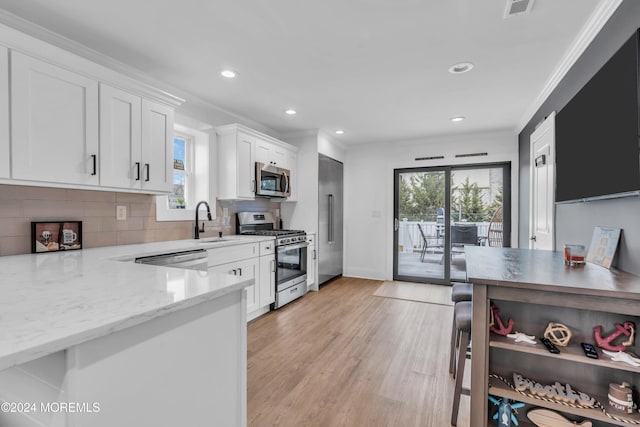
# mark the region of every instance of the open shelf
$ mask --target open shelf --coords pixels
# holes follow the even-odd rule
[[[505,397],[516,401],[526,403],[530,405],[541,407],[578,416],[590,420],[596,420],[619,426],[632,426],[628,422],[618,421],[608,417],[601,409],[577,408],[566,406],[561,404],[533,398],[523,395],[513,390],[497,379],[491,379],[491,385],[489,388],[489,394],[495,396]],[[627,415],[623,415],[611,412],[617,417],[624,418],[640,423],[640,414],[636,413]],[[602,398],[602,396],[598,396],[590,395],[604,405],[606,405],[607,400]]]
[[[539,338],[537,338],[538,344],[518,343],[511,339],[499,335],[491,334],[490,347],[505,349],[512,351],[520,352],[580,363],[587,364],[636,373],[640,373],[640,367],[635,367],[622,362],[615,362],[603,353],[601,349],[597,348],[599,359],[592,359],[585,356],[580,344],[570,344],[566,347],[558,347],[561,354],[553,354],[549,352],[543,344],[539,342]]]

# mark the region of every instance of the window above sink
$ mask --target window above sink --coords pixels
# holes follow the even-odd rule
[[[174,191],[172,195],[156,197],[156,221],[192,221],[195,216],[195,205],[198,200],[209,200],[215,203],[216,197],[214,193],[212,180],[215,175],[214,171],[210,170],[210,165],[215,164],[213,160],[214,152],[210,149],[209,134],[177,123],[174,127],[173,149],[174,157],[173,177]],[[216,210],[214,205],[211,210],[212,218],[216,219]]]

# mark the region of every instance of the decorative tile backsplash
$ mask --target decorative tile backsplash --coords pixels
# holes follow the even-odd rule
[[[193,221],[156,222],[155,199],[154,195],[112,192],[4,185],[0,185],[0,256],[30,253],[30,221],[72,220],[83,222],[83,248],[186,239],[191,238],[193,233]],[[235,233],[235,215],[232,214],[228,225],[221,225],[222,212],[218,203],[216,220],[205,223],[206,232],[203,236],[217,236],[219,230],[228,235]],[[116,221],[116,206],[127,206],[127,220]]]

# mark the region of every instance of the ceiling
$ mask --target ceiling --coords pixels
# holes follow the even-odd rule
[[[238,115],[260,123],[281,134],[318,128],[331,133],[342,128],[346,133],[335,138],[347,144],[411,139],[431,135],[510,129],[514,131],[602,0],[536,0],[530,14],[503,19],[506,0],[333,0],[311,1],[289,0],[160,0],[0,0],[1,8],[138,69],[153,77]],[[474,62],[474,70],[457,76],[447,72],[449,66],[462,61]],[[218,74],[226,67],[239,73],[234,80],[224,79]],[[282,111],[293,107],[299,114],[289,117]],[[455,116],[466,116],[466,120],[454,124],[449,119]]]

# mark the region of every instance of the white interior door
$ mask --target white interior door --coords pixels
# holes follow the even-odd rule
[[[555,112],[552,112],[545,120],[532,134],[530,138],[530,221],[529,233],[531,249],[555,250],[555,245],[554,231],[555,213],[554,205],[555,175]]]

